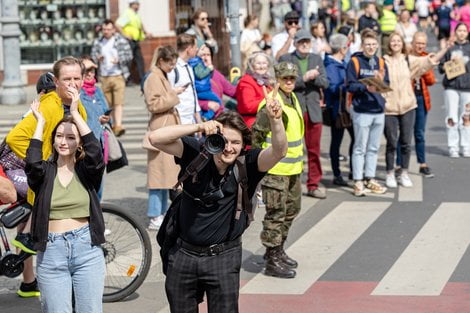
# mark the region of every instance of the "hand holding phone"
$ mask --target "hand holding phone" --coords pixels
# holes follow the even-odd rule
[[[104,113],[105,116],[109,116],[114,109],[110,108],[112,109],[109,109],[106,111]]]

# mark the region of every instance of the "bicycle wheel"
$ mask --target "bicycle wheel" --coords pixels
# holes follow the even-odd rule
[[[103,302],[113,302],[121,300],[125,298],[137,290],[146,278],[150,268],[152,256],[151,244],[150,239],[146,230],[133,216],[120,207],[107,203],[101,203],[105,225],[105,237],[106,241],[102,246],[104,253],[106,265],[106,272]]]

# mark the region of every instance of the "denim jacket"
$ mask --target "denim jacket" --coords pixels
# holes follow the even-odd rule
[[[80,99],[82,103],[85,108],[87,115],[87,123],[90,128],[97,139],[103,144],[104,142],[103,133],[103,129],[101,124],[98,118],[105,113],[104,112],[108,110],[108,105],[102,91],[99,87],[96,87],[95,95],[89,96],[83,89],[80,93]]]

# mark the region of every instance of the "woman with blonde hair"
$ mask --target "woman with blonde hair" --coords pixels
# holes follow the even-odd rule
[[[401,172],[399,176],[399,182],[404,187],[412,187],[413,185],[408,173],[411,149],[411,140],[413,132],[417,103],[414,91],[411,82],[420,77],[430,69],[438,64],[439,60],[443,57],[448,48],[443,49],[437,53],[424,56],[420,56],[408,55],[405,42],[402,36],[398,32],[394,32],[389,36],[388,51],[384,58],[388,71],[391,91],[383,94],[385,101],[385,126],[384,131],[387,142],[386,147],[386,168],[387,172],[386,181],[386,186],[390,188],[397,188],[397,183],[394,171],[394,165],[398,141],[400,144],[401,162],[398,166]]]
[[[165,126],[180,124],[180,119],[177,111],[175,107],[179,102],[178,94],[184,91],[185,87],[177,87],[173,89],[167,77],[168,73],[174,69],[178,55],[175,49],[170,46],[163,46],[156,49],[153,58],[150,73],[144,83],[143,90],[147,108],[150,113],[150,119],[148,125],[148,130],[152,131]],[[149,190],[148,210],[147,214],[150,219],[149,229],[154,230],[158,230],[168,207],[168,199],[169,191],[176,183],[179,170],[179,166],[176,165],[173,157],[166,153],[154,148],[149,144],[145,144],[146,140],[144,138],[144,146],[147,150],[147,186]]]

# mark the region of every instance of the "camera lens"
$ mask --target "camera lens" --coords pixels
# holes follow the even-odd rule
[[[213,134],[208,136],[205,141],[204,145],[206,150],[211,154],[217,154],[221,152],[225,149],[226,141],[225,137],[219,133],[215,134]]]

